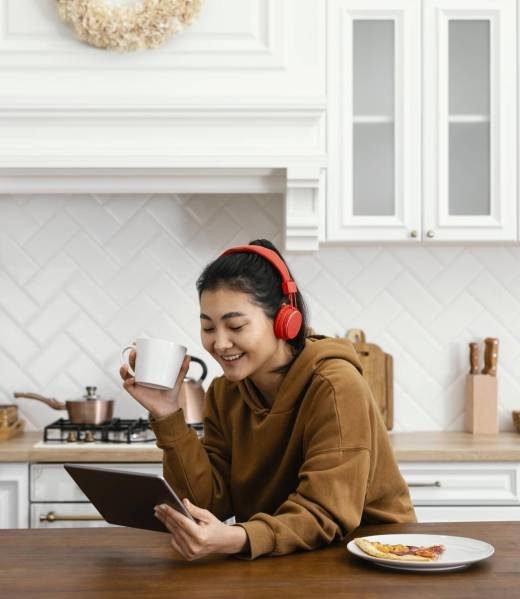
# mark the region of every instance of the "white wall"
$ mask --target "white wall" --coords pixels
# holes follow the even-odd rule
[[[188,345],[190,353],[209,359],[210,377],[220,374],[218,366],[201,350],[195,281],[203,266],[225,248],[263,236],[282,245],[283,196],[179,196],[175,195],[25,196],[0,196],[0,403],[12,403],[12,391],[34,391],[64,399],[80,397],[85,385],[97,385],[103,396],[116,398],[116,415],[131,418],[145,413],[121,388],[118,375],[120,347],[141,333],[175,339]],[[348,328],[363,327],[369,339],[394,356],[396,430],[462,430],[463,417],[463,383],[468,366],[467,343],[490,335],[500,338],[499,382],[501,430],[511,430],[510,410],[520,407],[520,248],[516,247],[324,247],[316,254],[286,256],[310,306],[312,325],[319,333],[342,336]],[[18,400],[28,429],[38,429],[64,415],[32,400]]]

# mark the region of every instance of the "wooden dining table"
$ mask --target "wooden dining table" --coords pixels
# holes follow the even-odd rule
[[[119,527],[16,530],[0,530],[0,598],[80,598],[84,597],[181,599],[258,598],[363,598],[465,599],[474,597],[507,599],[520,597],[520,522],[485,522],[481,523],[438,523],[375,525],[361,527],[343,541],[317,550],[278,557],[262,557],[250,562],[229,556],[215,555],[191,562],[186,561],[173,551],[167,534]],[[495,555],[464,570],[444,572],[408,572],[385,569],[351,554],[346,550],[346,541],[357,536],[393,533],[417,533],[454,535],[483,540],[495,546]]]

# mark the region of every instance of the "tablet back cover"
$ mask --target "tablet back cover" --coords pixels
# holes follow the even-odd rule
[[[137,473],[122,472],[69,465],[64,465],[67,471],[107,522],[118,525],[162,532],[169,532],[162,522],[154,516],[154,506],[165,502],[177,510],[168,488],[159,476]]]

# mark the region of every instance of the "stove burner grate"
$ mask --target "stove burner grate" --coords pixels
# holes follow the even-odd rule
[[[44,428],[44,442],[59,442],[63,443],[70,442],[90,442],[119,443],[148,442],[152,443],[156,441],[148,419],[127,419],[115,418],[99,425],[91,424],[76,424],[67,419],[61,418]]]
[[[120,444],[143,443],[155,443],[156,439],[148,419],[127,419],[115,418],[99,425],[89,424],[76,424],[67,419],[61,418],[44,428],[44,442],[50,444],[54,443],[89,442]],[[199,438],[203,436],[203,423],[193,423],[187,425],[195,430]]]

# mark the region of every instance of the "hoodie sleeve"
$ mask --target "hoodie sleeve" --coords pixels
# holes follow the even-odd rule
[[[221,520],[225,520],[233,516],[229,490],[230,458],[228,446],[224,438],[215,407],[213,386],[213,382],[206,393],[204,411],[204,438],[199,440],[195,431],[186,425],[182,409],[162,419],[151,421],[158,447],[163,449],[163,468],[165,477],[180,498],[187,497],[194,504],[210,511]]]
[[[371,466],[371,428],[369,404],[370,392],[362,376],[350,369],[350,374],[337,384],[319,375],[315,376],[308,393],[313,394],[313,406],[306,424],[302,464],[299,470],[297,487],[272,515],[258,512],[247,521],[239,524],[245,529],[249,540],[250,553],[236,556],[251,560],[263,554],[282,555],[298,550],[310,550],[327,544],[348,534],[360,524],[364,506]]]

